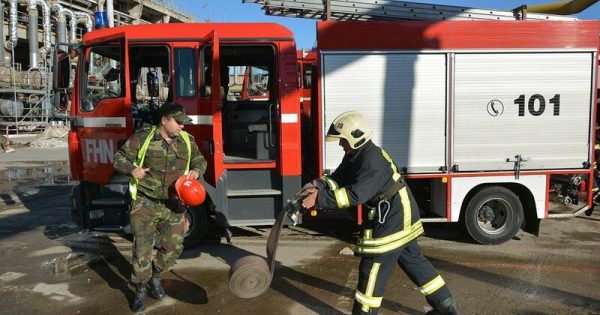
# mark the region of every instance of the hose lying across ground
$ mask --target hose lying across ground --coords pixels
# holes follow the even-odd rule
[[[315,187],[309,184],[307,185],[290,200],[288,202],[285,208],[278,215],[268,237],[266,250],[267,256],[266,260],[262,257],[254,255],[245,256],[239,259],[233,264],[229,274],[230,278],[229,285],[230,291],[237,296],[243,298],[253,298],[261,295],[269,289],[274,274],[276,253],[281,233],[286,217],[290,218],[294,225],[301,223],[301,201],[307,194],[307,188]]]
[[[282,211],[277,218],[272,228],[267,241],[267,260],[260,256],[252,255],[246,256],[239,259],[234,263],[230,271],[230,276],[229,287],[231,292],[237,296],[243,298],[253,298],[262,295],[270,286],[274,274],[275,256],[281,232],[285,218],[285,211]]]

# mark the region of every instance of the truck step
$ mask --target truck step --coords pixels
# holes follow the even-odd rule
[[[113,197],[109,197],[107,198],[101,198],[92,200],[91,204],[95,206],[111,206],[122,205],[126,205],[126,201],[125,198]]]
[[[425,223],[430,223],[449,222],[448,219],[444,218],[421,218],[421,221]]]
[[[126,226],[116,225],[104,225],[100,226],[97,226],[93,228],[93,230],[101,232],[123,232],[130,233],[130,229]]]
[[[246,189],[242,190],[228,190],[227,195],[229,197],[254,197],[273,196],[277,196],[282,195],[282,191],[273,189]]]
[[[239,220],[234,220],[228,221],[229,225],[232,226],[251,226],[268,225],[272,225],[275,223],[275,219],[249,219],[243,220],[245,219],[241,219]]]

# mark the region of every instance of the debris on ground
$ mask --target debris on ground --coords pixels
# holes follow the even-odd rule
[[[0,146],[4,152],[9,153],[15,152],[15,149],[10,147],[10,142],[7,136],[1,136],[0,139]]]
[[[69,128],[65,126],[48,126],[44,131],[38,138],[28,143],[28,148],[65,148],[68,146],[67,137],[69,130]]]
[[[25,138],[34,139],[28,142],[21,138],[17,142],[14,138],[11,142],[10,135],[6,135],[0,136],[0,148],[6,153],[12,153],[16,150],[25,149],[54,148],[68,148],[68,143],[67,138],[69,130],[68,126],[60,125],[53,125],[45,128],[44,133],[20,135]]]
[[[342,255],[353,255],[354,253],[354,252],[351,248],[347,247],[345,247],[339,251],[339,254]]]

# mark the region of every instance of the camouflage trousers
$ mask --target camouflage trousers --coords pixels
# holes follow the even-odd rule
[[[130,214],[130,219],[133,236],[132,269],[132,275],[131,279],[133,283],[140,283],[148,281],[152,273],[152,264],[162,271],[167,271],[171,269],[182,252],[183,248],[184,220],[184,213],[178,214],[165,207],[164,203],[158,203],[151,200],[139,193],[137,199],[133,201],[132,208]],[[156,256],[153,260],[152,254],[156,239],[160,239],[160,244]],[[160,238],[155,238],[156,234]]]

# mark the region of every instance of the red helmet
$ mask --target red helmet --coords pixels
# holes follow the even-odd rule
[[[206,197],[206,193],[205,189],[199,181],[187,178],[187,175],[183,175],[175,182],[175,189],[182,203],[188,206],[192,206],[193,207],[198,206],[203,203]]]

